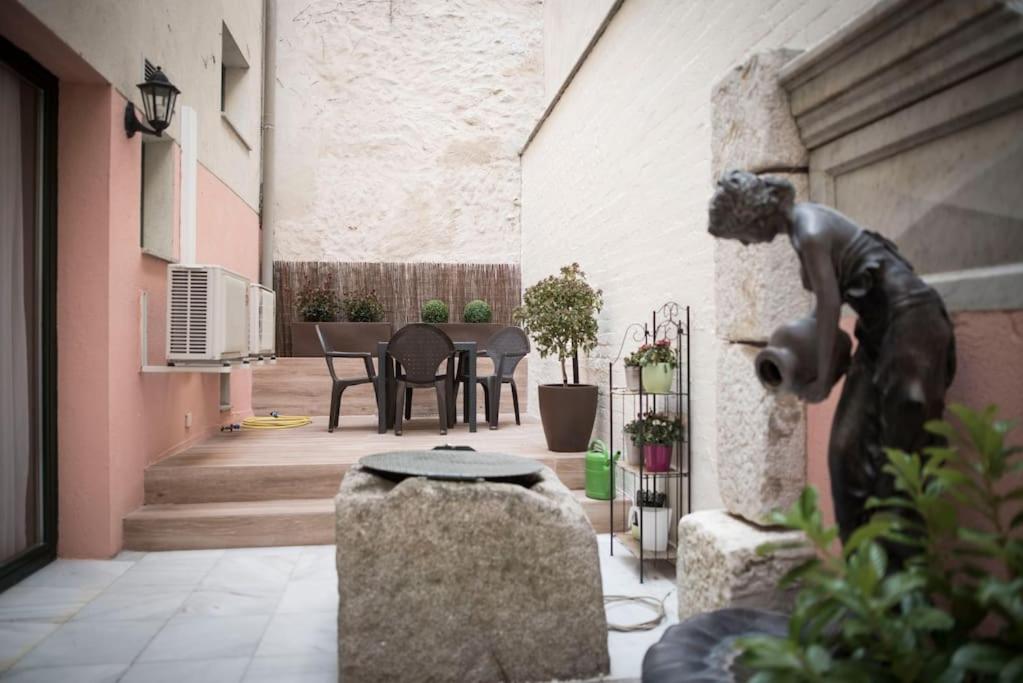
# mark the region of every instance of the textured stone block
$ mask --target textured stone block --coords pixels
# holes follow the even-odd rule
[[[812,296],[802,288],[798,256],[783,234],[769,243],[744,246],[736,240],[718,239],[714,242],[716,313],[717,336],[724,340],[746,342],[766,342],[772,332],[779,326],[806,315],[812,304]],[[794,175],[774,174],[792,182],[797,192],[797,201],[806,201],[808,197],[807,175],[803,174]]]
[[[793,396],[772,393],[763,388],[755,374],[753,361],[760,348],[743,344],[729,344],[722,349],[718,362],[717,441],[719,490],[727,511],[757,523],[763,523],[771,510],[789,507],[797,498],[805,485],[806,467],[806,442],[805,411],[803,405]]]
[[[802,167],[808,165],[808,154],[801,140],[795,120],[791,114],[788,96],[777,81],[780,68],[797,55],[800,51],[780,49],[755,54],[742,64],[729,71],[712,89],[712,171],[715,178],[727,169],[736,168],[757,172],[768,167]]]
[[[355,466],[346,475],[336,499],[340,678],[346,681],[538,681],[596,677],[609,671],[606,624],[595,535],[580,505],[549,468],[532,488],[500,483],[460,483],[411,478],[396,484]]]
[[[765,557],[758,555],[755,548],[764,543],[794,541],[802,538],[799,532],[770,530],[747,523],[721,510],[703,510],[684,516],[679,523],[679,552],[677,564],[677,579],[679,619],[683,620],[693,615],[724,607],[752,607],[784,610],[791,606],[791,591],[780,591],[777,586],[779,579],[789,570],[812,556],[812,550],[805,548],[782,550]]]

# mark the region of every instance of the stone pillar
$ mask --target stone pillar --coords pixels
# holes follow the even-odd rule
[[[810,556],[810,550],[791,550],[775,558],[760,558],[755,551],[761,543],[797,539],[793,533],[762,527],[772,509],[789,507],[806,483],[806,432],[804,407],[796,398],[772,394],[763,388],[754,373],[753,358],[777,326],[808,314],[812,297],[801,288],[798,259],[787,241],[780,238],[769,244],[745,246],[730,240],[715,240],[716,335],[719,342],[717,435],[716,439],[719,489],[726,509],[693,513],[680,521],[678,571],[679,617],[683,619],[703,611],[732,606],[783,608],[789,598],[775,589],[784,572]],[[789,49],[757,54],[725,75],[712,90],[712,171],[715,179],[730,168],[786,177],[796,188],[798,202],[808,200],[807,155],[777,76],[782,66],[799,53]]]

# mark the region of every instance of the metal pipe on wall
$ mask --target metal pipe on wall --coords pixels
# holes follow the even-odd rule
[[[260,282],[267,287],[273,289],[274,234],[275,229],[274,172],[274,144],[276,57],[276,0],[264,0],[264,25],[261,145],[261,178],[260,219],[261,223],[260,244]]]

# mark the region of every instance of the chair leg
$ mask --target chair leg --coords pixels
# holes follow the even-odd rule
[[[337,425],[339,418],[340,392],[338,385],[332,385],[331,396],[331,400],[328,424],[328,432],[332,433]]]
[[[405,395],[404,416],[406,420],[411,420],[412,404],[413,390],[410,386],[405,389]]]
[[[340,409],[342,404],[344,391],[348,388],[348,385],[342,384],[337,392],[337,403],[334,409],[334,426],[336,429],[340,429]]]
[[[513,379],[509,382],[511,389],[516,425],[521,425],[519,404],[517,386]]]
[[[404,382],[398,381],[396,385],[396,403],[395,416],[394,433],[399,436],[402,434],[403,422],[403,416],[405,411],[406,389]]]
[[[489,423],[490,419],[490,408],[491,404],[489,386],[489,382],[485,380],[478,384],[483,391],[484,399],[484,408],[485,406],[484,414],[485,418]]]
[[[498,430],[499,422],[499,410],[501,391],[502,387],[496,376],[492,376],[487,381],[492,384],[491,394],[491,406],[488,418],[490,422],[490,429]]]
[[[440,435],[446,435],[448,426],[448,407],[447,384],[447,380],[437,380],[435,384],[437,396],[438,412],[439,422],[441,426],[440,431]]]

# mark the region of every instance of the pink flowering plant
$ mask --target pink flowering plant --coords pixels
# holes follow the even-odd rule
[[[677,366],[677,360],[676,355],[671,347],[671,341],[668,339],[663,339],[651,344],[645,344],[638,349],[636,353],[640,355],[639,364],[643,366],[658,364],[663,363],[669,364],[673,368]]]

